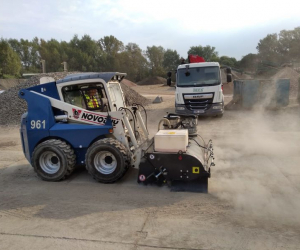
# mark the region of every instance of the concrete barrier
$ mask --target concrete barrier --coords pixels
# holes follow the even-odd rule
[[[263,106],[269,108],[285,107],[289,105],[290,83],[290,79],[265,80],[252,80],[234,80],[234,87],[233,100],[230,104],[235,104],[236,107],[251,108],[255,106]]]

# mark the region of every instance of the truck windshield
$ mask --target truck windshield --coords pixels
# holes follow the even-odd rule
[[[198,67],[185,69],[179,69],[177,72],[177,86],[180,87],[196,86],[211,85],[216,85],[220,84],[220,78],[219,67],[218,67],[212,66],[214,67]]]

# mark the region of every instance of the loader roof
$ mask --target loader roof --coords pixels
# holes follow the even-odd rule
[[[92,79],[102,79],[106,82],[107,82],[113,79],[117,80],[120,82],[126,75],[126,73],[112,72],[106,72],[102,73],[98,72],[89,72],[85,73],[81,73],[73,74],[69,75],[62,79],[57,81],[57,84],[69,82],[74,81]]]

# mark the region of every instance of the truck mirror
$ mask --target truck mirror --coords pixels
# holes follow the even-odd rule
[[[231,74],[231,68],[227,67],[229,68],[226,68],[226,72],[227,74]]]
[[[170,70],[167,74],[168,77],[171,77],[172,74]]]
[[[171,86],[171,78],[169,76],[167,79],[167,85],[170,86]]]
[[[227,83],[232,82],[232,75],[231,74],[227,74]]]

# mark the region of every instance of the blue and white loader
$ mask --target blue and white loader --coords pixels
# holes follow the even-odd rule
[[[207,192],[207,180],[210,176],[210,167],[214,165],[213,150],[211,140],[206,145],[202,138],[196,133],[197,117],[192,115],[184,116],[170,114],[159,122],[159,131],[151,140],[140,111],[141,105],[135,104],[127,108],[120,82],[127,75],[123,73],[81,73],[67,76],[63,79],[20,90],[19,97],[25,100],[28,106],[27,112],[22,115],[20,132],[24,154],[40,178],[47,181],[60,181],[70,176],[77,165],[85,165],[89,173],[96,180],[103,183],[112,183],[122,178],[130,167],[139,168],[138,182],[146,184],[151,183],[159,184],[181,182],[185,185],[188,183],[198,184],[202,191]]]

